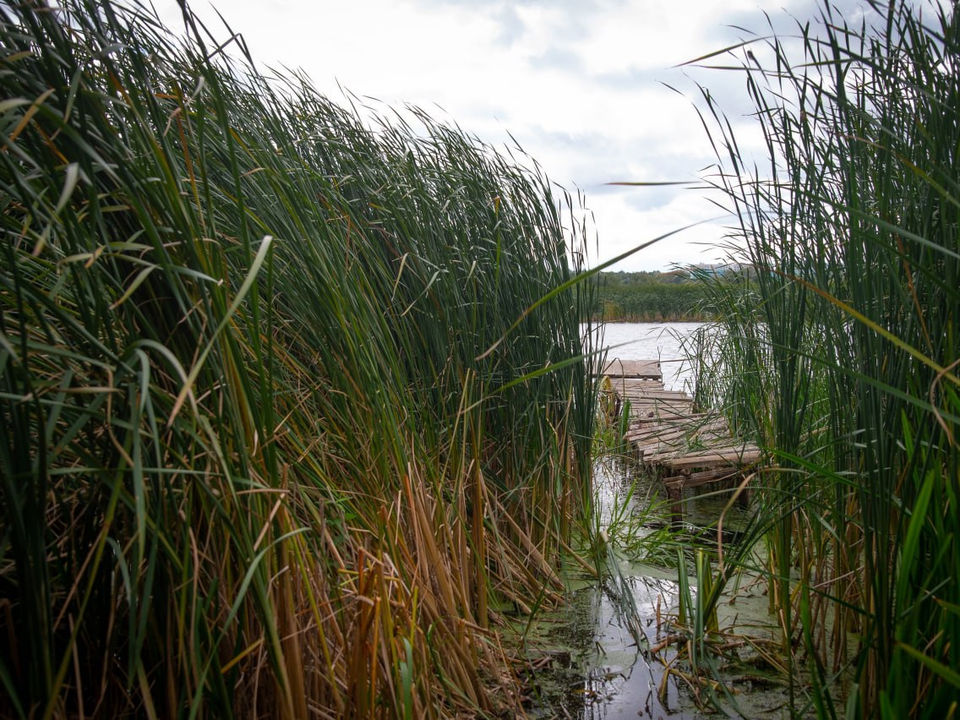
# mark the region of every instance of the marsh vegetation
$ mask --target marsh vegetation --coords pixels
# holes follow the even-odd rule
[[[592,480],[598,439],[621,451],[615,429],[598,427],[598,387],[586,361],[597,348],[589,319],[602,303],[579,198],[562,193],[520,149],[500,152],[415,108],[393,110],[325,99],[304,76],[258,71],[238,34],[220,38],[185,10],[182,38],[146,11],[99,0],[67,0],[59,11],[37,3],[0,7],[0,253],[0,715],[15,717],[418,717],[511,715],[529,706],[530,671],[549,661],[526,654],[533,619],[560,605],[572,577],[613,589],[609,608],[629,626],[639,610],[622,571],[628,558],[657,563],[672,596],[661,653],[702,710],[740,708],[728,681],[750,645],[792,716],[951,718],[960,698],[960,450],[960,331],[960,31],[948,6],[872,5],[874,22],[851,27],[826,4],[818,21],[700,59],[729,69],[729,54],[746,53],[742,71],[762,134],[766,166],[742,152],[717,98],[705,89],[701,111],[718,153],[712,181],[734,219],[730,260],[752,271],[730,279],[701,274],[696,294],[719,320],[694,336],[697,402],[725,411],[734,430],[765,448],[763,467],[748,480],[754,500],[729,537],[733,499],[722,495],[709,531],[650,530],[651,502],[630,480],[614,505],[603,505]],[[770,610],[762,640],[720,608],[746,589]]]
[[[707,302],[709,297],[702,283],[697,281],[695,272],[684,270],[677,270],[669,272],[600,272],[598,293],[595,305],[591,312],[593,319],[608,322],[688,322],[712,319],[713,313]]]
[[[731,233],[732,259],[754,266],[756,280],[738,284],[707,282],[720,317],[719,332],[708,330],[703,339],[714,362],[701,366],[696,386],[702,403],[725,409],[735,427],[768,449],[769,465],[751,480],[758,506],[748,541],[716,558],[720,565],[704,579],[720,589],[737,566],[747,566],[767,577],[771,613],[778,619],[792,714],[825,717],[953,717],[960,699],[960,544],[960,448],[957,441],[960,404],[958,312],[960,302],[960,39],[954,5],[873,4],[861,24],[848,22],[826,3],[816,21],[798,23],[795,34],[755,41],[742,69],[764,140],[764,161],[743,154],[717,99],[704,90],[705,124],[713,129],[720,171],[713,177],[737,223]]]
[[[578,273],[584,235],[569,197],[557,195],[532,160],[506,156],[415,109],[397,113],[329,102],[299,75],[268,77],[256,70],[239,37],[214,37],[186,10],[184,39],[178,39],[145,10],[78,0],[56,11],[35,3],[0,8],[2,102],[0,317],[0,716],[430,717],[498,713],[518,706],[520,689],[509,646],[500,639],[504,616],[558,601],[557,559],[590,503],[590,450],[595,394],[584,364],[580,325],[593,285],[554,292]]]

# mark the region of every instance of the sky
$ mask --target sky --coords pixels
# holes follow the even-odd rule
[[[592,267],[660,235],[696,223],[704,223],[667,239],[613,266],[614,270],[665,270],[674,266],[722,261],[725,223],[730,222],[704,192],[692,186],[717,162],[695,105],[702,106],[697,83],[708,87],[729,117],[745,150],[761,147],[747,104],[744,73],[677,66],[748,38],[769,33],[768,17],[779,30],[795,30],[796,19],[809,20],[818,14],[815,0],[476,0],[215,0],[214,4],[193,0],[191,6],[217,37],[227,38],[213,6],[244,40],[261,68],[300,68],[330,100],[342,100],[344,90],[398,108],[413,104],[500,149],[516,142],[539,163],[551,180],[573,192],[581,191],[594,222],[590,263]],[[155,0],[155,7],[170,29],[183,28],[174,0]],[[685,181],[691,186],[631,187],[608,184],[620,182]],[[844,15],[853,20],[863,11],[857,0],[839,0]]]

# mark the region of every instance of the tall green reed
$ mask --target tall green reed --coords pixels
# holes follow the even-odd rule
[[[184,8],[186,39],[178,40],[145,10],[90,0],[74,0],[56,11],[38,2],[0,8],[1,217],[4,238],[0,268],[0,630],[7,648],[0,658],[0,715],[283,716],[438,715],[494,711],[520,702],[498,631],[494,601],[555,597],[555,560],[590,501],[590,450],[596,393],[585,363],[579,322],[593,302],[593,285],[573,282],[587,249],[575,199],[557,195],[538,167],[518,151],[506,156],[416,109],[395,113],[332,104],[299,75],[267,76],[257,70],[238,35],[223,45]]]
[[[703,92],[722,170],[714,178],[736,219],[730,256],[754,266],[754,278],[737,283],[707,281],[722,321],[704,391],[714,403],[727,408],[737,426],[770,450],[771,464],[753,481],[759,492],[759,526],[765,526],[772,608],[781,622],[785,652],[793,659],[791,695],[795,714],[815,710],[818,716],[944,717],[956,711],[960,633],[960,548],[958,544],[958,361],[957,310],[960,306],[960,124],[960,41],[953,7],[871,3],[861,22],[853,26],[825,3],[817,22],[798,24],[798,34],[758,40],[742,66],[766,149],[765,168],[743,153],[713,96]]]

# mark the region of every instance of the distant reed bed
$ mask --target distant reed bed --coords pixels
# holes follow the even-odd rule
[[[396,113],[332,104],[297,74],[267,77],[256,69],[239,36],[216,38],[185,10],[186,39],[177,39],[147,11],[100,0],[68,0],[57,10],[37,1],[0,6],[0,228],[0,709],[0,715],[19,717],[333,717],[474,715],[514,710],[522,700],[502,633],[505,612],[524,612],[555,597],[557,557],[590,504],[590,441],[596,393],[582,358],[580,320],[594,301],[594,284],[572,283],[587,250],[577,208],[521,153],[505,155],[415,109]]]
[[[697,386],[702,402],[725,407],[738,428],[770,450],[770,465],[753,479],[760,505],[751,536],[762,552],[773,612],[779,623],[790,676],[791,713],[824,717],[944,718],[956,716],[960,689],[960,379],[960,35],[954,4],[870,3],[861,22],[844,19],[826,2],[817,21],[798,25],[796,34],[757,41],[742,68],[765,143],[767,166],[757,165],[739,145],[714,96],[704,93],[722,171],[715,179],[736,218],[733,257],[754,267],[755,279],[738,285],[707,282],[723,320],[712,351],[715,362],[701,368]],[[726,563],[753,562],[749,546],[727,552]]]

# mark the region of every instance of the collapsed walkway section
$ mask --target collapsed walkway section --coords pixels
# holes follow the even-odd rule
[[[693,400],[685,391],[665,390],[660,362],[656,360],[613,360],[605,365],[602,371],[606,391],[612,394],[615,413],[629,412],[628,429],[624,437],[634,449],[640,462],[649,470],[661,478],[670,499],[675,520],[682,520],[682,498],[684,490],[726,480],[736,480],[745,476],[760,459],[760,449],[755,445],[734,437],[724,417],[717,413],[695,413]],[[745,499],[749,496],[745,492],[740,495]]]

